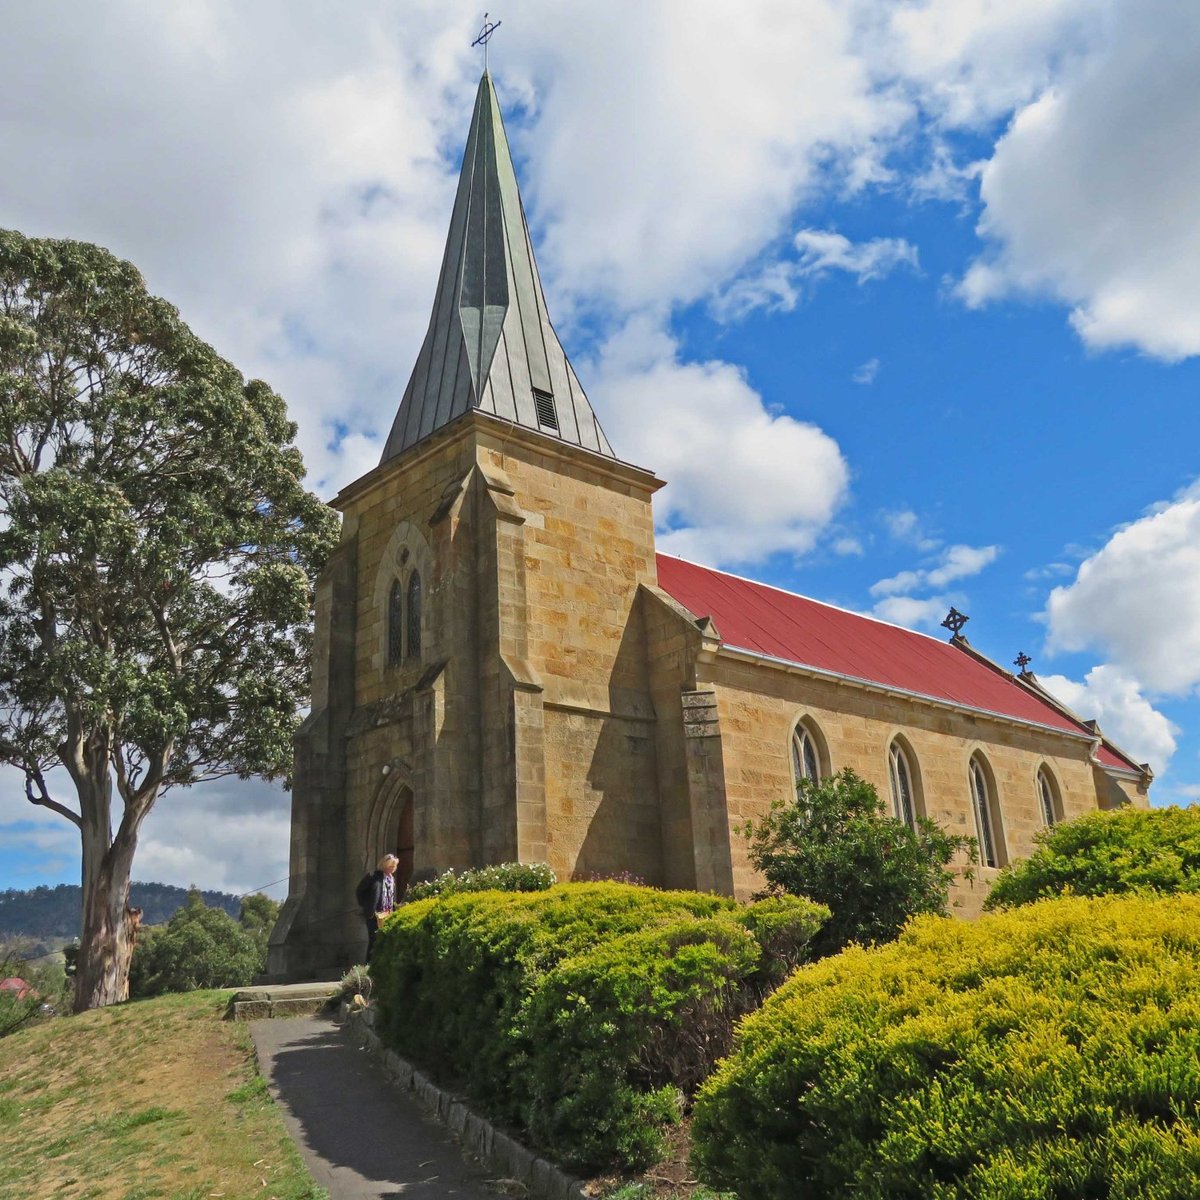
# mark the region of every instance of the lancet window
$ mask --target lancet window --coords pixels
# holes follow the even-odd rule
[[[406,578],[393,579],[388,595],[386,619],[387,651],[387,663],[389,667],[420,659],[422,647],[422,581],[419,573],[413,569]]]
[[[403,607],[404,596],[401,581],[397,578],[392,584],[389,592],[387,618],[387,660],[389,665],[395,665],[401,662],[403,657],[404,620]]]
[[[409,577],[407,591],[407,651],[406,658],[410,660],[419,658],[421,653],[421,619],[422,589],[421,578],[418,572],[414,570]]]
[[[893,808],[896,817],[911,828],[916,829],[917,806],[914,793],[912,768],[905,750],[898,741],[893,741],[889,750],[889,771]]]
[[[1055,825],[1060,818],[1061,806],[1055,785],[1047,769],[1044,767],[1039,770],[1037,780],[1038,795],[1043,822],[1048,827]]]
[[[802,721],[796,725],[792,738],[791,753],[794,779],[798,788],[801,781],[806,780],[814,784],[820,782],[822,757],[817,734],[806,722]]]
[[[973,807],[978,835],[980,859],[984,866],[997,867],[1005,865],[1006,858],[994,789],[985,766],[980,756],[976,755],[970,760],[969,775]]]

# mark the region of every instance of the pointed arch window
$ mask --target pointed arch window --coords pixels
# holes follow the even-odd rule
[[[911,828],[916,829],[917,807],[913,783],[914,775],[908,756],[899,741],[893,741],[889,749],[889,773],[893,807],[896,818]]]
[[[404,620],[403,601],[403,589],[400,580],[396,579],[392,584],[389,592],[387,618],[387,660],[389,665],[395,665],[402,661],[403,653]]]
[[[819,783],[822,776],[822,755],[817,732],[802,720],[795,727],[792,737],[791,753],[794,779],[798,789],[801,781],[806,780],[814,784]]]
[[[977,755],[970,760],[969,775],[973,806],[979,841],[980,860],[985,867],[998,867],[1005,865],[1006,857],[1004,852],[1003,839],[994,789],[981,757]]]
[[[1040,808],[1044,824],[1048,828],[1054,826],[1061,818],[1061,802],[1054,782],[1047,768],[1043,767],[1038,771],[1037,784]]]
[[[409,577],[407,589],[407,660],[419,658],[421,653],[421,624],[422,586],[420,574],[415,569]]]

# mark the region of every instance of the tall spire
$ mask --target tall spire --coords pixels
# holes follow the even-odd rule
[[[478,89],[429,328],[380,461],[389,460],[473,408],[610,457],[615,457],[549,319],[494,87],[485,70]]]

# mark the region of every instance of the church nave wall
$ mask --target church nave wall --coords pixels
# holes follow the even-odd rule
[[[798,718],[804,717],[825,745],[821,773],[849,767],[875,787],[886,804],[892,804],[888,749],[898,737],[912,767],[916,809],[953,833],[979,837],[969,776],[972,755],[982,755],[992,795],[998,862],[1031,854],[1036,832],[1044,827],[1037,781],[1039,768],[1049,770],[1061,799],[1062,818],[1069,819],[1100,807],[1088,740],[828,680],[719,657],[705,666],[705,678],[716,693],[724,750],[725,780],[736,893],[745,897],[763,885],[747,860],[745,838],[735,830],[747,819],[763,814],[775,798],[789,796],[794,789],[791,740]],[[962,915],[976,915],[999,868],[979,865],[974,882],[957,885],[951,898]]]

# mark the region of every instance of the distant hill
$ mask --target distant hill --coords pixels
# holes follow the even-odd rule
[[[10,889],[0,892],[0,935],[27,937],[38,939],[78,937],[82,902],[80,885],[61,884],[54,887],[42,886],[26,890]],[[133,883],[131,887],[131,905],[143,909],[143,924],[158,924],[166,921],[183,905],[189,889],[158,883]],[[220,908],[237,917],[240,907],[240,897],[228,893],[204,890],[201,894],[207,906]]]

